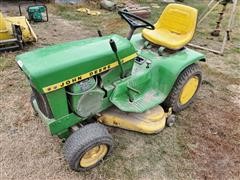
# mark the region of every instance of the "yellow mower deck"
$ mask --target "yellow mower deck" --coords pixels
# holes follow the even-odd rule
[[[118,109],[113,107],[101,113],[101,115],[98,119],[99,122],[104,124],[107,125],[121,128],[125,129],[144,133],[149,134],[157,133],[164,129],[166,123],[167,113],[166,114],[161,106],[157,106],[149,110],[144,113],[128,113],[121,111]]]
[[[29,23],[25,16],[13,17],[3,17],[2,13],[0,11],[0,41],[2,41],[11,39],[15,38],[13,33],[12,26],[12,25],[16,25],[20,26],[22,32],[22,36],[23,42],[33,42],[37,41],[37,37]]]

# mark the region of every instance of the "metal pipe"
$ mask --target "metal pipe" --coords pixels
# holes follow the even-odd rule
[[[197,45],[193,44],[189,43],[191,44],[188,44],[188,46],[200,49],[205,50],[218,54],[222,55],[224,54],[220,51],[209,48],[204,47]]]
[[[199,20],[198,25],[212,12],[222,1],[220,1],[216,2],[216,3],[204,16]]]

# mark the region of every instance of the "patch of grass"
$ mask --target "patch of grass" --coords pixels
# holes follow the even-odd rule
[[[220,81],[218,82],[222,81],[220,82],[224,81],[228,81],[229,83],[233,83],[233,84],[238,82],[240,80],[236,77],[234,77],[228,74],[220,72],[221,71],[217,71],[214,67],[214,69],[209,67],[206,63],[205,65],[203,65],[204,74],[207,74],[209,78],[210,77],[214,77]]]
[[[6,69],[7,68],[14,66],[14,58],[15,56],[10,53],[7,53],[0,55],[0,71],[2,71]]]
[[[235,47],[237,48],[231,48],[231,53],[240,53],[240,47]],[[233,62],[234,64],[237,63],[235,64],[239,64],[239,61],[235,61]],[[234,63],[234,62],[235,62],[235,63]]]
[[[57,15],[58,15],[64,18],[64,19],[71,20],[80,20],[81,16],[80,17],[78,12],[76,12],[76,9],[70,6],[56,5],[55,6],[56,10],[55,8]]]
[[[185,4],[193,7],[198,9],[199,10],[199,14],[200,14],[204,11],[206,7],[206,3],[203,2],[198,0],[185,0],[184,3]]]
[[[68,20],[81,22],[80,23],[80,24],[89,28],[89,30],[94,30],[99,29],[103,31],[103,34],[107,34],[116,33],[125,36],[128,31],[129,31],[129,27],[125,21],[120,18],[116,11],[109,12],[109,11],[99,9],[95,4],[88,3],[83,6],[86,7],[92,10],[96,10],[101,12],[101,15],[97,16],[92,16],[85,13],[77,12],[76,9],[80,7],[79,6],[59,5],[55,5],[51,7],[51,10],[54,11],[58,15]],[[159,1],[143,0],[135,0],[135,4],[136,3],[142,6],[150,6],[151,8],[151,15],[147,20],[151,22],[151,23],[155,23],[157,21],[167,4]],[[190,0],[183,3],[186,4],[196,8],[199,10],[199,14],[203,13],[202,12],[206,7],[206,3],[200,2],[196,0]],[[157,4],[161,7],[159,8],[152,8],[151,5],[152,3]],[[211,26],[215,25],[215,20],[208,22],[212,25]],[[203,32],[200,36],[206,33],[203,29],[202,33]],[[139,32],[142,30],[138,30],[135,32]],[[212,18],[213,19],[216,17]]]
[[[101,12],[102,13],[98,16],[92,16],[85,13],[79,12],[76,11],[78,7],[74,6],[63,6],[57,5],[56,4],[55,9],[56,14],[64,18],[65,19],[72,21],[77,21],[82,25],[90,30],[94,30],[101,29],[103,34],[115,33],[120,34],[124,34],[128,31],[126,31],[128,25],[122,20],[116,12],[111,12],[103,10],[96,9],[86,6],[90,9],[94,11],[96,10]]]

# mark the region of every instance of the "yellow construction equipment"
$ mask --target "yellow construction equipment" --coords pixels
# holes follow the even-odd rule
[[[13,17],[4,17],[0,10],[0,51],[2,50],[6,50],[18,48],[22,48],[24,43],[29,42],[35,42],[37,41],[37,37],[29,23],[25,16]]]

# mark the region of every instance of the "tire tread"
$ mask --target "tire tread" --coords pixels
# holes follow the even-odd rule
[[[200,86],[202,78],[202,73],[200,68],[198,64],[191,64],[181,72],[181,73],[177,79],[171,91],[166,99],[163,104],[164,108],[168,108],[172,107],[174,112],[176,113],[181,111],[189,106],[197,93],[198,90]],[[200,80],[198,88],[196,92],[189,102],[184,105],[179,106],[178,101],[179,95],[183,87],[189,78],[196,74],[200,77]]]
[[[100,142],[106,143],[108,145],[109,149],[107,155],[111,152],[112,148],[112,137],[104,126],[98,123],[92,123],[82,127],[77,131],[70,135],[68,139],[66,141],[63,148],[64,152],[64,155],[70,166],[73,170],[79,171],[89,169],[93,167],[85,168],[76,166],[76,155],[83,153],[89,147]],[[95,166],[96,165],[92,166],[95,167]]]

